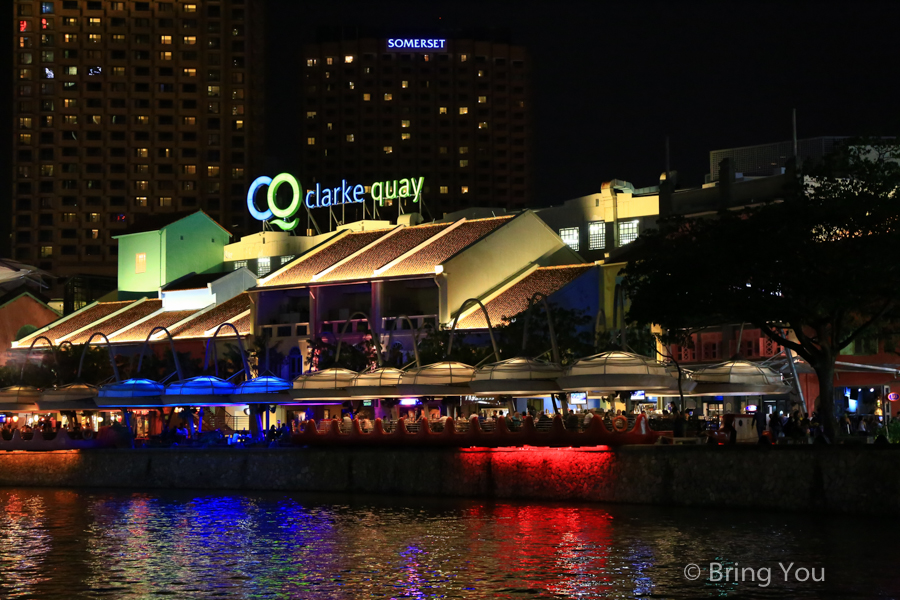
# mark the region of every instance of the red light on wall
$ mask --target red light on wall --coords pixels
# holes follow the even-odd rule
[[[20,20],[19,25],[19,32],[24,32],[28,31],[28,22],[23,20]]]
[[[888,399],[893,402],[896,401],[900,400],[900,393],[894,392],[892,392],[888,394]]]

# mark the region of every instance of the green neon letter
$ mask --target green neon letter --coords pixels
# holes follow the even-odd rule
[[[418,202],[420,198],[421,192],[423,188],[424,182],[424,177],[420,177],[418,181],[418,187],[416,184],[416,180],[412,178],[412,184],[414,196],[413,198],[413,202]]]
[[[378,202],[379,205],[383,205],[382,188],[382,182],[378,182],[371,185],[371,195],[373,200]]]
[[[302,196],[301,188],[297,180],[291,174],[283,173],[275,177],[270,184],[268,190],[268,204],[270,209],[275,216],[283,218],[288,218],[294,215],[299,208]],[[290,205],[284,209],[279,208],[276,203],[276,195],[278,187],[284,183],[288,183],[292,189],[292,199]]]
[[[410,183],[408,179],[401,179],[400,182],[400,187],[398,195],[402,198],[410,197]]]

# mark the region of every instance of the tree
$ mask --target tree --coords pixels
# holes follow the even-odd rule
[[[665,329],[664,343],[682,340],[695,328],[725,323],[746,322],[757,326],[765,335],[802,356],[816,372],[820,390],[819,415],[829,439],[835,435],[833,379],[835,361],[841,350],[859,337],[885,326],[890,313],[897,308],[900,291],[900,265],[893,259],[900,254],[900,170],[898,146],[879,142],[850,143],[798,177],[786,188],[783,200],[740,211],[721,211],[715,218],[675,216],[661,220],[658,229],[641,236],[641,253],[628,263],[623,283],[631,301],[629,318],[643,324],[657,323]]]

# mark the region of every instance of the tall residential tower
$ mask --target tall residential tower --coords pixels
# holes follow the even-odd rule
[[[393,36],[340,32],[332,33],[322,30],[317,43],[304,45],[302,52],[304,132],[300,142],[304,147],[300,171],[305,186],[339,186],[343,180],[366,185],[376,181],[391,181],[409,177],[424,177],[425,218],[471,206],[522,208],[530,204],[533,153],[529,77],[531,64],[524,48],[484,37],[444,34]],[[406,206],[404,211],[419,211],[416,206]]]
[[[146,215],[202,209],[229,229],[240,228],[246,219],[245,196],[254,156],[262,145],[262,2],[258,0],[15,0],[9,4],[14,15],[14,122],[13,257],[63,276],[116,274],[117,246],[112,237]]]

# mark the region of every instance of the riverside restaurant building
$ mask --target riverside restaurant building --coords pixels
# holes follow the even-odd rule
[[[399,349],[406,363],[416,359],[415,341],[430,328],[456,328],[467,334],[485,335],[489,328],[525,310],[537,292],[556,304],[596,315],[603,303],[601,264],[587,261],[530,209],[513,214],[425,223],[414,212],[392,221],[368,219],[339,226],[332,231],[311,235],[265,230],[229,244],[229,233],[202,211],[172,215],[167,221],[149,220],[119,236],[119,289],[115,295],[91,304],[15,342],[10,353],[32,355],[49,347],[88,344],[106,346],[114,357],[146,360],[151,352],[162,358],[168,349],[195,359],[225,352],[224,344],[247,346],[249,336],[269,348],[277,348],[284,359],[274,365],[263,358],[229,381],[209,374],[187,379],[175,371],[162,381],[136,380],[110,383],[96,391],[97,419],[124,408],[136,416],[138,434],[158,434],[174,412],[189,414],[181,407],[192,407],[204,429],[242,429],[251,425],[253,410],[264,411],[264,426],[302,416],[320,419],[337,416],[350,398],[339,394],[329,398],[295,389],[291,381],[316,371],[309,361],[312,340],[353,345],[373,336],[381,347]],[[377,392],[355,401],[373,417],[402,415],[404,410],[440,408],[441,398],[453,391],[458,403],[468,388],[411,390],[410,397],[383,403]],[[80,401],[63,406],[37,393],[27,396],[7,394],[0,409],[11,414],[60,412],[86,406]],[[532,399],[543,408],[547,393]]]

